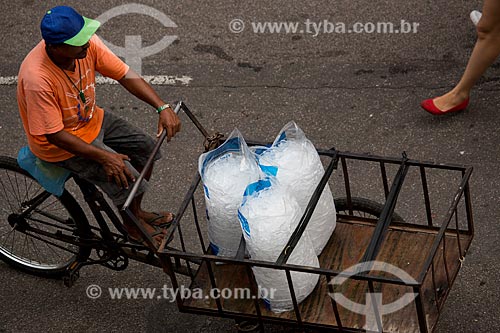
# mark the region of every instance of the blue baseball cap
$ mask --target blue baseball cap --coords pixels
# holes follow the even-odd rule
[[[66,6],[58,6],[47,11],[41,22],[41,32],[43,38],[47,44],[60,44],[62,43],[74,46],[82,46],[86,44],[97,30],[101,24],[98,21],[87,18],[81,15],[73,8]]]

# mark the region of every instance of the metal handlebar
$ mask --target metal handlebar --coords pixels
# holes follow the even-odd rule
[[[144,168],[135,182],[129,194],[125,203],[122,208],[123,211],[126,211],[130,205],[136,194],[140,185],[146,174],[151,168],[154,162],[154,158],[156,155],[167,135],[167,131],[168,130],[164,129],[161,134],[154,148],[152,153],[149,157]],[[184,102],[179,101],[175,107],[174,112],[178,114]]]

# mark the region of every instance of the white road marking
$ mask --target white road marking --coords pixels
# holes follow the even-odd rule
[[[191,77],[187,76],[156,75],[152,76],[145,75],[143,77],[145,81],[153,85],[175,85],[179,83],[183,85],[188,85],[193,80]],[[0,85],[17,85],[17,76],[5,76],[0,78]],[[96,84],[117,84],[117,81],[107,78],[100,76],[96,76]]]

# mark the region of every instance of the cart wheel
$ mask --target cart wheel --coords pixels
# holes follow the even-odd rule
[[[335,206],[338,214],[346,215],[350,215],[359,217],[370,218],[379,218],[384,208],[384,205],[374,201],[368,199],[356,197],[351,197],[351,206],[349,207],[347,198],[339,198],[334,200]],[[394,212],[392,221],[397,222],[404,222],[404,219],[399,216],[396,212]],[[350,210],[350,207],[352,209],[352,213]]]

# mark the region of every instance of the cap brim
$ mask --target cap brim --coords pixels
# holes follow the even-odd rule
[[[100,26],[100,22],[84,17],[83,16],[84,21],[84,25],[78,34],[63,43],[73,46],[82,46],[86,44],[90,39]]]

